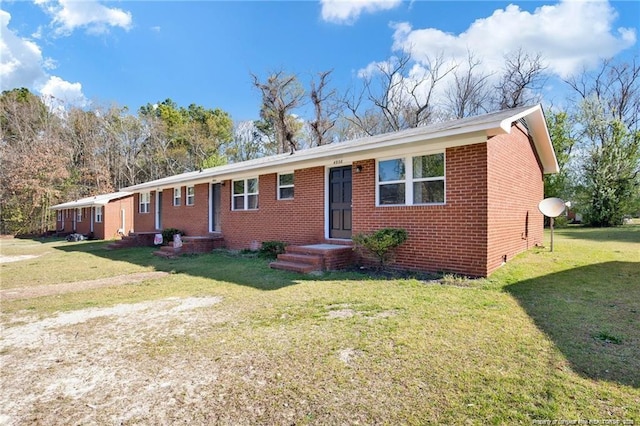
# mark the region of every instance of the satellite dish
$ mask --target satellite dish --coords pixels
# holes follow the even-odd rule
[[[554,218],[559,216],[565,211],[566,205],[563,199],[557,198],[548,198],[541,201],[538,206],[539,209],[542,214],[550,218],[551,244],[550,251],[553,252],[553,232]]]
[[[560,216],[565,210],[566,206],[564,200],[557,198],[548,198],[541,201],[538,206],[539,209],[542,214],[548,217],[554,218]]]

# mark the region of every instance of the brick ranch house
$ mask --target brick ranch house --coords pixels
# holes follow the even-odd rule
[[[56,211],[56,234],[67,235],[73,233],[78,233],[98,239],[112,239],[125,234],[134,229],[134,198],[132,192],[117,192],[88,197],[52,206],[50,209]]]
[[[405,228],[410,238],[397,250],[394,267],[414,270],[451,272],[474,276],[487,276],[515,255],[543,242],[543,218],[536,207],[543,196],[543,173],[558,173],[558,166],[541,106],[535,105],[339,143],[181,174],[124,188],[135,195],[135,234],[150,234],[169,227],[185,230],[187,236],[217,237],[230,249],[254,248],[264,241],[285,241],[290,247],[316,244],[322,247],[349,244],[352,235],[388,227]],[[283,259],[281,263],[295,263],[296,259]],[[326,270],[337,266],[324,264]]]

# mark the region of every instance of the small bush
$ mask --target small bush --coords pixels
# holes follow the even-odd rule
[[[279,241],[267,241],[263,242],[259,251],[260,256],[266,258],[272,259],[276,259],[279,254],[285,253],[286,243]]]
[[[408,239],[408,235],[406,230],[397,228],[384,228],[369,234],[365,234],[361,233],[351,237],[356,247],[357,248],[364,249],[372,254],[378,259],[380,267],[383,267],[391,261],[394,250]]]
[[[567,217],[563,215],[554,218],[554,228],[563,228],[567,227],[569,222]]]
[[[179,234],[182,236],[184,236],[187,234],[183,231],[175,228],[167,228],[162,231],[163,240],[163,244],[168,244],[173,241],[174,235]]]

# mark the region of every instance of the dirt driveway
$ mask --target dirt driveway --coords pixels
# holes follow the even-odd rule
[[[0,425],[42,424],[123,424],[151,418],[162,423],[172,423],[157,407],[166,407],[168,412],[175,413],[176,392],[182,397],[195,391],[199,383],[208,384],[213,378],[202,374],[202,366],[184,365],[184,360],[171,360],[161,366],[151,363],[143,356],[145,347],[154,342],[178,336],[197,335],[199,329],[218,323],[224,317],[213,306],[221,302],[221,297],[190,297],[186,298],[173,298],[101,308],[92,308],[60,313],[41,319],[23,311],[13,314],[2,314],[3,324],[0,329]],[[144,272],[86,281],[0,290],[0,300],[26,299],[111,286],[133,284],[166,276],[167,272]]]
[[[173,298],[101,308],[93,308],[61,313],[44,319],[35,318],[24,312],[12,316],[1,330],[0,349],[0,363],[2,367],[0,401],[0,425],[42,424],[119,424],[136,423],[143,419],[153,419],[154,424],[171,424],[175,418],[189,418],[189,413],[177,408],[178,402],[188,410],[190,400],[198,400],[200,386],[210,387],[215,381],[215,374],[202,374],[215,370],[208,359],[199,359],[194,366],[193,360],[168,359],[160,365],[149,361],[145,354],[145,347],[154,342],[178,336],[197,336],[199,331],[223,320],[224,315],[219,314],[214,305],[221,302],[221,297],[191,297],[187,298]]]
[[[61,294],[71,292],[75,292],[104,287],[138,283],[147,280],[164,277],[169,274],[166,272],[154,271],[156,272],[147,272],[123,275],[99,279],[59,284],[7,289],[0,290],[0,300],[7,300],[24,299]]]

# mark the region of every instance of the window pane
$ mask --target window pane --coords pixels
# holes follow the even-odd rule
[[[243,210],[244,208],[244,196],[234,196],[233,201],[233,206],[234,210]]]
[[[405,204],[405,184],[401,183],[397,184],[390,184],[380,185],[379,188],[380,193],[379,196],[379,201],[380,205],[391,204]]]
[[[414,204],[439,203],[444,203],[444,181],[440,180],[436,181],[415,182],[413,188],[414,188],[413,201]]]
[[[284,185],[293,185],[294,183],[294,174],[292,173],[290,174],[283,174],[279,176],[279,185],[283,186]]]
[[[236,194],[244,194],[244,180],[233,181],[233,193]]]
[[[248,209],[257,209],[258,207],[258,195],[249,195],[248,198]]]
[[[436,154],[434,155],[428,155],[416,157],[413,157],[413,178],[423,178],[444,176],[444,154]]]
[[[256,179],[248,179],[247,182],[247,193],[257,193],[258,191],[258,180]]]
[[[280,188],[280,199],[290,199],[294,198],[294,188],[292,187],[287,187],[285,188]]]
[[[393,160],[379,161],[379,176],[378,178],[379,182],[392,181],[403,180],[405,177],[405,165],[403,159],[395,159]]]

